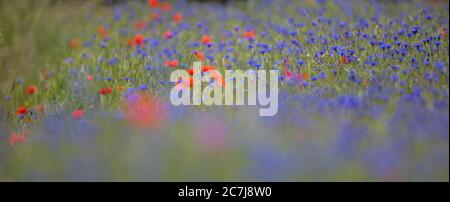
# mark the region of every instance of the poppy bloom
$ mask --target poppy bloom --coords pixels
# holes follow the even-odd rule
[[[82,109],[78,109],[72,112],[72,118],[77,119],[78,119],[82,118],[85,114],[84,110]]]
[[[160,18],[160,14],[158,12],[154,12],[149,14],[149,18],[154,21],[161,19]]]
[[[133,46],[134,48],[134,40],[135,39],[131,38],[127,40],[127,46],[132,48]]]
[[[338,64],[349,64],[348,58],[346,56],[342,56],[340,60],[339,59]]]
[[[310,77],[311,76],[307,73],[299,73],[298,76],[298,78],[304,80],[308,80]]]
[[[21,107],[20,105],[16,112],[16,115],[25,115],[28,111],[27,107],[22,105]]]
[[[149,7],[153,8],[157,8],[159,5],[159,1],[157,0],[148,0],[148,3]]]
[[[200,51],[195,51],[193,52],[194,56],[195,56],[201,61],[202,61],[206,58],[205,57]]]
[[[135,24],[135,28],[139,30],[147,29],[146,28],[147,26],[145,22],[141,21],[137,21]]]
[[[97,31],[100,36],[104,38],[108,36],[108,33],[105,27],[103,26],[99,26],[97,30]]]
[[[92,81],[94,79],[93,75],[87,75],[86,78],[88,81]]]
[[[163,2],[160,7],[161,7],[161,10],[165,12],[169,12],[172,8],[172,5],[168,2]]]
[[[127,97],[125,104],[122,109],[123,109],[125,119],[132,125],[140,128],[147,129],[152,129],[156,127],[161,126],[164,121],[166,116],[166,112],[163,105],[156,99],[147,94],[141,93],[136,93]]]
[[[210,36],[206,35],[205,35],[201,38],[201,42],[206,45],[207,45],[212,43],[212,40]]]
[[[14,145],[18,143],[22,143],[26,141],[27,141],[28,137],[25,135],[16,134],[12,134],[9,138],[8,142],[10,145]]]
[[[101,89],[100,88],[99,92],[101,95],[105,95],[110,94],[112,93],[112,89],[109,87],[105,87]]]
[[[167,39],[171,39],[173,37],[173,33],[171,31],[168,31],[164,32],[164,37]]]
[[[191,78],[183,84],[185,84],[185,87],[192,87],[194,82],[194,81],[193,77],[189,77]]]
[[[171,60],[166,60],[165,62],[165,66],[172,68],[174,68],[178,67],[179,63],[178,60],[174,60],[170,61]]]
[[[188,74],[193,75],[194,73],[194,69],[192,68],[188,68],[187,70]]]
[[[204,65],[202,68],[202,71],[205,72],[212,70],[213,70],[217,69],[213,66],[208,65]]]
[[[244,38],[250,40],[255,38],[256,37],[256,33],[253,31],[248,31],[244,33],[243,36]]]
[[[144,38],[142,34],[138,34],[135,36],[134,43],[137,45],[142,46],[144,43]]]
[[[37,87],[33,85],[32,85],[28,87],[27,86],[26,92],[28,95],[32,95],[36,93],[37,93]]]
[[[178,12],[174,14],[173,17],[173,22],[178,23],[182,21],[183,21],[183,15],[180,13]]]
[[[69,47],[72,49],[74,49],[78,47],[79,45],[79,40],[75,38],[72,38],[69,42]]]

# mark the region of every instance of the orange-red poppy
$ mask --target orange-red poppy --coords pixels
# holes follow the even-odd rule
[[[100,94],[103,95],[111,94],[112,93],[112,89],[109,87],[103,87],[105,88],[101,88],[99,91]]]
[[[76,38],[72,38],[69,42],[69,47],[72,49],[74,49],[78,47],[79,45],[79,40]]]
[[[178,12],[174,14],[173,17],[173,22],[178,23],[183,21],[183,15],[180,13]]]
[[[159,1],[157,0],[148,0],[148,5],[152,8],[157,8],[159,5]]]
[[[248,31],[244,33],[243,36],[245,38],[251,40],[249,39],[254,39],[256,37],[256,33],[253,31]]]
[[[38,91],[36,86],[32,85],[28,87],[27,86],[26,92],[28,95],[32,95],[36,93],[38,92],[36,91]]]
[[[204,44],[208,44],[212,43],[212,40],[210,36],[208,35],[204,35],[203,37],[202,35],[201,42]]]
[[[201,61],[203,61],[205,58],[205,56],[199,51],[194,51],[194,55]]]
[[[144,43],[144,39],[143,35],[139,33],[139,34],[136,35],[134,40],[134,44],[139,45],[137,46],[142,46]]]
[[[167,67],[174,68],[178,67],[179,63],[178,60],[166,60],[165,62],[165,66]]]
[[[99,26],[97,30],[97,31],[100,36],[104,38],[108,36],[108,33],[105,27],[103,26]]]
[[[25,115],[28,111],[27,107],[22,105],[23,106],[19,106],[16,112],[16,115]]]

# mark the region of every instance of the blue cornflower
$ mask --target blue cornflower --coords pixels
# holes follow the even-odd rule
[[[144,91],[148,90],[148,86],[145,84],[143,84],[139,86],[139,89],[143,91]]]
[[[446,65],[441,61],[436,61],[434,67],[443,73],[445,73],[446,69]]]
[[[117,59],[115,57],[111,58],[108,62],[108,65],[115,65],[117,63]]]
[[[391,77],[391,80],[395,82],[398,81],[398,80],[400,77],[398,73],[394,73]]]

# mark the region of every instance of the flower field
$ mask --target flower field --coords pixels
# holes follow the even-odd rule
[[[449,1],[375,1],[324,0],[175,1],[30,1],[0,1],[0,181],[268,181],[449,181]],[[275,116],[258,117],[259,106],[238,105],[210,106],[201,105],[175,106],[170,101],[170,91],[178,83],[169,81],[171,72],[182,68],[191,73],[193,62],[202,62],[202,75],[212,70],[279,70],[278,111]],[[183,81],[185,89],[193,87],[191,81]],[[220,84],[234,81],[220,78]]]

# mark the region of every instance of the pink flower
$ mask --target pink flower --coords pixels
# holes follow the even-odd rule
[[[91,81],[95,78],[91,75],[87,75],[86,78],[88,81]]]

